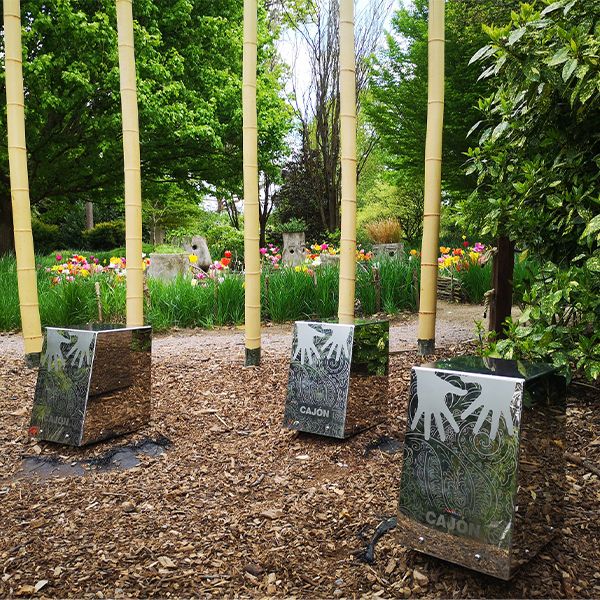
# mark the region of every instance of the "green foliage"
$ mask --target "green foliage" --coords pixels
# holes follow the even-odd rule
[[[223,217],[208,226],[202,233],[205,237],[213,260],[217,260],[222,257],[224,252],[228,250],[232,252],[234,261],[243,261],[244,253],[244,235],[243,231],[233,227]]]
[[[82,237],[84,244],[89,248],[93,250],[108,250],[122,245],[125,241],[125,225],[124,221],[117,220],[97,224],[92,228],[83,232]]]
[[[485,62],[482,76],[493,83],[495,92],[478,103],[484,118],[476,125],[480,132],[479,145],[471,150],[469,171],[477,174],[479,191],[458,205],[460,221],[495,236],[505,234],[542,262],[549,261],[523,299],[526,308],[519,326],[511,329],[508,341],[497,343],[494,350],[506,356],[517,355],[543,357],[559,364],[570,362],[590,379],[599,376],[597,353],[588,345],[594,334],[587,330],[598,317],[598,298],[600,294],[600,140],[596,130],[600,119],[600,4],[581,0],[562,0],[535,6],[524,3],[518,12],[513,12],[509,26],[486,28],[491,41],[476,53],[472,60]]]
[[[381,298],[383,310],[387,313],[392,314],[400,310],[417,310],[416,294],[419,284],[420,270],[418,262],[414,261],[409,262],[392,259],[380,260],[381,288]],[[370,289],[374,289],[371,281]]]
[[[299,218],[291,218],[280,224],[276,228],[278,232],[283,233],[287,233],[306,232],[306,224],[304,220]]]
[[[134,2],[136,60],[145,221],[147,227],[181,225],[190,217],[198,193],[218,189],[238,194],[241,188],[241,96],[243,7],[241,1],[195,2],[172,0]],[[31,202],[41,217],[49,223],[62,224],[54,213],[56,204],[83,229],[83,202],[93,200],[100,221],[118,219],[122,214],[102,214],[105,207],[122,207],[123,190],[121,118],[115,4],[112,0],[45,2],[41,0],[22,0],[24,60]],[[259,167],[275,181],[290,122],[289,112],[281,93],[282,66],[275,61],[274,41],[279,31],[269,23],[262,3],[259,12],[258,85]],[[10,202],[6,144],[0,144],[0,200],[3,210]],[[0,119],[0,139],[6,138],[6,122]],[[71,245],[77,242],[76,233],[62,242]],[[4,71],[0,72],[0,87],[4,87]],[[1,218],[10,213],[0,209]],[[0,55],[4,39],[0,37]]]
[[[179,227],[186,227],[193,223],[199,215],[201,210],[198,203],[199,199],[195,193],[185,193],[170,185],[162,184],[153,188],[152,192],[147,193],[143,198],[143,225],[151,233],[158,229],[167,230]]]
[[[32,230],[35,248],[37,252],[46,253],[50,252],[62,246],[63,244],[63,240],[60,229],[58,225],[50,224],[44,222],[39,219],[32,218]]]
[[[146,309],[146,319],[158,332],[173,327],[212,327],[216,325],[241,324],[244,318],[244,297],[243,276],[231,274],[221,282],[210,279],[203,285],[192,286],[188,278],[179,278],[170,282],[148,279],[150,302]],[[125,322],[125,284],[99,275],[76,279],[72,282],[52,285],[50,275],[43,270],[56,262],[53,256],[35,258],[39,265],[38,284],[42,325],[57,326],[80,325],[99,320],[94,285],[99,282],[104,322],[121,323]],[[335,264],[318,268],[314,276],[291,269],[281,269],[262,276],[262,319],[280,322],[308,318],[324,320],[335,318],[337,313],[339,269]],[[386,259],[380,263],[381,271],[382,297],[387,313],[415,309],[414,267],[400,261]],[[14,256],[0,257],[0,288],[6,292],[0,295],[0,331],[11,331],[20,328],[20,319]],[[364,314],[375,313],[375,296],[371,270],[362,267],[357,270],[357,292]],[[122,252],[98,253],[101,263],[105,258]]]
[[[187,226],[171,230],[167,238],[171,245],[178,246],[183,238],[194,235],[200,235],[205,237],[212,259],[217,260],[222,257],[224,252],[228,250],[232,252],[234,261],[243,262],[244,248],[243,219],[240,219],[240,229],[233,227],[229,219],[225,213],[213,213],[201,210],[195,221]]]
[[[327,230],[326,208],[327,202],[324,167],[318,152],[305,147],[300,151],[294,152],[283,169],[283,182],[275,198],[276,214],[280,224],[295,218],[305,221],[305,230],[308,238],[313,239],[321,237]]]
[[[367,375],[383,376],[388,374],[389,354],[389,323],[385,322],[372,322],[370,323],[358,320],[354,330],[354,336],[352,356],[352,371]]]
[[[392,22],[392,31],[387,35],[386,46],[379,54],[375,62],[370,89],[365,105],[368,118],[379,136],[384,155],[384,162],[393,174],[412,181],[423,181],[427,106],[427,0],[416,0],[395,13]],[[476,65],[469,64],[470,58],[486,39],[480,25],[510,14],[510,3],[499,6],[497,2],[479,0],[475,2],[450,1],[446,3],[446,26],[445,61],[447,66],[445,78],[445,103],[442,176],[444,188],[450,192],[470,192],[474,185],[463,173],[464,153],[468,149],[467,133],[477,118],[477,99],[489,89],[488,81],[477,81],[479,71]],[[517,0],[511,4],[518,6]]]
[[[181,247],[175,245],[165,244],[161,244],[154,247],[153,253],[164,254],[174,254],[181,253],[182,251]]]
[[[379,179],[365,195],[361,202],[357,212],[357,223],[360,230],[370,223],[391,218],[398,220],[400,224],[403,238],[409,244],[417,244],[422,234],[423,208],[423,191],[422,182],[398,179],[396,185],[383,179]]]
[[[0,289],[3,293],[0,293],[0,331],[13,331],[20,328],[20,320],[18,290],[17,285],[16,263],[14,255],[0,256]]]
[[[548,262],[540,271],[530,289],[524,294],[523,301],[526,307],[520,318],[509,323],[507,339],[492,343],[489,350],[489,355],[515,359],[520,358],[548,360],[568,374],[572,368],[579,369],[590,381],[600,377],[600,332],[598,328],[597,318],[600,313],[600,300],[597,277],[586,267],[573,267],[561,271],[555,264]]]
[[[468,302],[478,304],[483,302],[485,293],[491,289],[491,273],[492,269],[490,261],[482,265],[476,265],[469,268],[460,270],[455,273],[455,277],[460,281],[462,288],[466,295]]]

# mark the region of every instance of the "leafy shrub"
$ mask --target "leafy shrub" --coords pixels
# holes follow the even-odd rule
[[[63,245],[61,231],[58,225],[49,224],[34,218],[32,221],[32,230],[35,248],[37,252],[44,253],[49,253]]]
[[[243,230],[238,230],[227,223],[222,221],[217,221],[209,226],[204,233],[210,253],[213,258],[223,256],[224,252],[228,250],[232,253],[234,262],[243,261],[244,253],[244,235]]]
[[[123,245],[125,241],[125,225],[124,221],[118,220],[103,222],[97,224],[91,229],[85,230],[82,235],[84,245],[92,250],[108,250]]]
[[[288,233],[305,232],[307,227],[306,222],[302,219],[296,218],[292,218],[282,223],[277,226],[277,230],[281,233]]]
[[[523,293],[525,308],[521,316],[515,321],[509,320],[506,339],[491,343],[488,351],[489,355],[512,359],[541,359],[552,363],[568,374],[573,368],[581,371],[590,380],[598,379],[600,375],[600,331],[597,326],[597,318],[600,313],[600,275],[583,267],[574,267],[564,270],[559,269],[554,263],[548,262],[541,268],[529,290]]]

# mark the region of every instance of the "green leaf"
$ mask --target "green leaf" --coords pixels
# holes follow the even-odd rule
[[[577,59],[573,58],[564,63],[562,73],[562,77],[565,82],[569,79],[577,67],[578,63]]]
[[[507,46],[511,46],[521,39],[526,32],[526,27],[520,27],[520,28],[513,30],[509,36]]]
[[[590,220],[582,234],[580,240],[588,236],[600,231],[600,213]]]
[[[486,58],[495,52],[495,48],[490,45],[486,45],[478,50],[471,58],[468,64],[470,65],[479,60]]]
[[[540,14],[541,18],[552,12],[562,7],[563,6],[563,2],[557,1],[551,4],[544,9]]]
[[[551,59],[547,62],[548,66],[555,66],[564,63],[569,57],[570,53],[570,49],[566,47],[563,47],[555,53]]]
[[[500,137],[505,130],[509,127],[509,123],[506,121],[502,121],[495,127],[492,133],[490,140],[494,141]]]
[[[593,256],[587,260],[586,263],[586,268],[594,272],[600,273],[600,256]]]

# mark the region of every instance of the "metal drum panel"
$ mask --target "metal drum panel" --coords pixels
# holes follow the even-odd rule
[[[82,445],[134,431],[148,423],[151,417],[151,328],[147,328],[118,330],[99,333],[92,370],[90,389],[87,403],[82,440]]]
[[[127,328],[122,326],[100,325],[87,328],[47,328],[42,351],[29,432],[32,438],[78,446],[137,429],[150,419],[151,327]]]
[[[389,321],[385,320],[374,321],[357,321],[355,324],[346,420],[345,429],[346,436],[355,434],[387,420],[389,411]]]
[[[566,409],[566,382],[564,377],[551,374],[525,383],[522,413],[518,486],[511,550],[511,576],[524,564],[533,557],[560,532],[564,518],[564,499],[566,492],[566,464],[564,452]]]
[[[389,321],[358,322],[354,325],[301,321],[295,323],[288,383],[288,388],[284,416],[284,426],[296,430],[338,438],[346,437],[380,422],[384,418],[388,400],[387,392],[389,345]]]
[[[549,505],[560,493],[551,489],[550,481],[561,480],[561,431],[558,427],[560,410],[541,410],[540,406],[548,404],[547,390],[554,386],[557,399],[564,396],[564,380],[555,376],[552,368],[547,365],[495,361],[478,357],[461,357],[413,368],[412,373],[399,506],[398,533],[400,543],[417,550],[507,580],[514,574],[515,568],[548,541],[549,523],[556,527]],[[531,466],[545,464],[549,473],[531,475]],[[541,530],[534,535],[539,543],[529,542],[529,548],[522,550],[524,542],[537,528]],[[526,489],[522,482],[528,469],[530,483]],[[543,528],[535,524],[544,521]]]
[[[354,325],[299,321],[295,323],[288,381],[288,389],[284,415],[284,426],[296,430],[339,438],[344,438],[354,330]]]

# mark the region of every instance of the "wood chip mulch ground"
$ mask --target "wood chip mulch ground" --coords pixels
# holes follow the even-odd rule
[[[140,433],[80,450],[27,442],[27,428],[36,376],[21,360],[7,358],[0,365],[0,597],[107,598],[117,597],[266,596],[309,598],[375,597],[518,598],[543,597],[600,597],[600,480],[594,469],[600,465],[600,406],[596,391],[582,386],[570,388],[567,449],[573,458],[568,465],[569,494],[566,504],[566,523],[559,537],[508,584],[402,548],[391,530],[377,543],[374,565],[363,564],[356,557],[383,518],[395,515],[402,453],[365,449],[383,436],[402,441],[410,367],[420,361],[414,352],[396,353],[391,360],[391,385],[394,420],[344,442],[289,432],[281,428],[288,358],[266,352],[260,368],[244,368],[216,348],[209,356],[181,353],[153,362],[153,422]],[[68,462],[90,460],[116,446],[145,438],[167,437],[173,444],[160,456],[140,456],[141,464],[130,470],[89,470],[84,476],[16,479],[24,456],[47,456]],[[452,348],[449,353],[465,352],[465,348]]]

